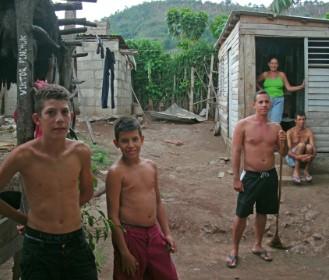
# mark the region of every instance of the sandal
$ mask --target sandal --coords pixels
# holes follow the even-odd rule
[[[229,268],[236,268],[238,263],[238,256],[228,255],[226,261],[226,266]]]
[[[262,259],[263,260],[267,262],[271,262],[273,260],[271,255],[269,254],[267,250],[263,249],[265,250],[260,251],[252,250],[252,253],[256,255]]]
[[[300,183],[301,185],[301,178],[299,176],[293,175],[292,178],[292,182],[299,185]]]
[[[311,175],[309,175],[305,176],[305,178],[306,182],[310,183],[312,180],[313,179]]]

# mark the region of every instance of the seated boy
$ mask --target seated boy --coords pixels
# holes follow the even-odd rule
[[[304,177],[307,182],[312,182],[312,177],[309,172],[310,164],[316,155],[316,151],[314,137],[313,133],[310,128],[305,127],[306,116],[304,112],[300,112],[296,114],[295,121],[296,126],[288,130],[287,135],[287,142],[289,150],[288,154],[286,158],[288,165],[294,168],[292,178],[293,182],[297,184],[301,184],[301,165],[304,164]]]
[[[16,210],[4,202],[0,200],[0,214],[12,219],[20,224],[25,225],[22,258],[21,264],[22,280],[43,280],[48,279],[55,280],[66,279],[97,280],[97,273],[94,256],[86,241],[81,226],[80,206],[86,203],[92,196],[91,154],[89,148],[82,143],[66,139],[71,119],[68,102],[69,92],[61,86],[48,84],[36,94],[35,111],[32,117],[36,125],[40,126],[43,132],[41,137],[27,142],[14,149],[5,159],[0,167],[0,188],[4,187],[18,171],[23,178],[25,191],[29,208],[27,215]]]
[[[113,279],[136,279],[140,280],[144,279],[171,280],[178,279],[175,267],[170,256],[170,252],[174,252],[176,249],[175,243],[171,235],[165,210],[160,197],[157,174],[157,168],[154,162],[140,157],[140,153],[144,140],[141,130],[140,125],[136,119],[131,117],[121,117],[114,125],[115,140],[113,141],[116,147],[120,149],[122,154],[121,158],[111,166],[106,179],[106,189],[108,213],[114,224],[114,228],[112,236],[114,251],[114,266]]]

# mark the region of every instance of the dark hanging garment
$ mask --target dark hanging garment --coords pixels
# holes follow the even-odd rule
[[[108,103],[109,87],[111,90],[111,109],[115,108],[114,97],[114,68],[115,60],[114,53],[108,48],[106,48],[106,52],[104,64],[103,80],[102,91],[101,101],[102,103],[102,108],[108,108]]]

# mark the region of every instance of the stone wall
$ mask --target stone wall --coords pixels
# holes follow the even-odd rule
[[[83,42],[83,46],[77,48],[77,53],[85,52],[89,53],[87,57],[78,58],[78,81],[86,81],[79,85],[80,89],[79,103],[80,103],[81,116],[96,117],[107,117],[111,115],[120,115],[131,114],[132,101],[131,82],[131,71],[127,66],[127,62],[126,57],[121,54],[119,50],[119,41],[116,39],[111,40],[103,39],[104,55],[106,54],[106,46],[115,54],[114,75],[114,89],[115,109],[108,108],[104,109],[101,108],[101,97],[103,78],[104,61],[96,51],[97,46],[96,39],[85,39]],[[111,105],[110,97],[112,93],[109,89],[109,94],[108,105]]]

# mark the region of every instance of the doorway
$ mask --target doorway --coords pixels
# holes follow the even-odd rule
[[[268,70],[267,64],[270,57],[276,57],[279,61],[279,71],[285,72],[289,82],[292,85],[297,85],[301,84],[305,77],[304,52],[304,38],[278,37],[256,37],[256,74],[257,76],[263,72]],[[295,123],[293,121],[296,112],[305,110],[305,91],[303,90],[292,93],[285,91],[285,101],[282,125],[284,128],[288,128]]]

